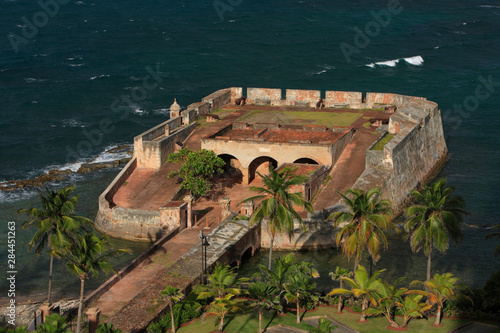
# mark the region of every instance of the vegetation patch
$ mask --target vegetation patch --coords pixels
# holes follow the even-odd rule
[[[238,121],[244,121],[250,123],[279,123],[287,125],[308,124],[322,125],[329,127],[347,127],[353,124],[358,118],[362,116],[362,113],[340,112],[325,112],[303,111],[279,111],[259,110],[255,110],[239,118]]]
[[[387,133],[371,148],[371,150],[378,151],[382,151],[384,147],[394,136],[394,135]]]

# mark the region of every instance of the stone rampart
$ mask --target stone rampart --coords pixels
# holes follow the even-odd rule
[[[195,128],[197,124],[196,122],[177,128],[167,136],[159,136],[150,141],[145,141],[141,135],[134,138],[134,155],[137,159],[139,168],[149,168],[157,170],[164,164],[169,154],[175,152],[175,142],[183,142]],[[171,120],[181,121],[181,117],[178,117]]]
[[[247,103],[251,104],[262,105],[271,105],[272,102],[281,101],[282,97],[282,89],[259,88],[247,88]]]
[[[210,113],[217,109],[226,105],[230,103],[231,101],[231,89],[221,89],[207,96],[202,99],[202,102],[208,102],[210,105]]]
[[[317,103],[321,97],[321,91],[317,90],[308,90],[290,89],[286,89],[286,100],[290,105],[303,106],[315,107]]]
[[[398,113],[390,117],[389,133],[396,135],[384,147],[382,152],[367,151],[367,167],[364,172],[354,185],[353,188],[366,189],[376,186],[381,188],[383,197],[390,199],[393,203],[393,208],[396,212],[400,213],[409,199],[411,190],[419,186],[431,176],[447,157],[447,148],[444,136],[440,110],[436,104],[423,98],[404,96],[393,94],[370,94],[367,99],[371,103],[393,104],[398,107]]]
[[[324,101],[325,107],[342,108],[340,107],[356,108],[360,108],[362,101],[362,92],[331,91],[326,91],[325,97]]]

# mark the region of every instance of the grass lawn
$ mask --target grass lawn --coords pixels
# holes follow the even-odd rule
[[[244,121],[250,123],[279,123],[288,125],[307,124],[323,125],[329,127],[336,127],[338,126],[347,127],[354,123],[358,118],[362,116],[362,113],[353,113],[347,112],[343,113],[339,112],[325,112],[303,111],[279,111],[255,110],[237,119],[237,121]]]
[[[382,151],[384,147],[384,146],[395,136],[388,133],[386,133],[383,138],[378,141],[371,149],[371,150],[378,151]]]
[[[253,333],[258,332],[259,323],[258,316],[258,312],[252,308],[241,306],[245,312],[237,312],[233,318],[229,320],[226,317],[225,322],[224,332],[231,333]],[[280,324],[296,327],[308,331],[312,326],[306,323],[296,324],[296,315],[293,313],[288,313],[282,317],[276,315],[274,311],[265,311],[262,321],[262,325],[263,329]],[[177,330],[180,333],[190,333],[194,332],[199,333],[208,333],[217,330],[219,321],[215,316],[210,316],[205,319],[203,324],[201,317],[190,324]]]
[[[343,314],[338,314],[335,307],[321,307],[316,311],[307,313],[306,316],[314,316],[327,315],[357,330],[362,333],[393,332],[387,328],[389,325],[388,320],[384,317],[370,317],[368,323],[358,323],[357,321],[361,315],[344,310]],[[411,333],[414,332],[427,332],[444,333],[462,326],[472,321],[473,320],[451,319],[443,319],[442,322],[443,326],[438,328],[431,326],[436,318],[432,317],[427,319],[413,319],[408,323],[408,328],[405,332]],[[395,321],[401,325],[403,321],[403,317],[396,317]]]
[[[302,317],[311,317],[327,315],[363,333],[393,332],[388,329],[389,323],[385,317],[370,317],[368,323],[358,323],[359,314],[350,312],[345,309],[343,314],[337,314],[337,307],[319,307],[317,310],[308,312]],[[245,313],[238,312],[234,317],[226,321],[224,331],[228,333],[253,333],[258,332],[258,313],[254,309],[243,306]],[[444,333],[462,326],[473,321],[462,319],[442,319],[443,326],[438,328],[431,326],[434,322],[435,318],[432,317],[427,319],[414,319],[410,321],[408,328],[405,332],[411,333],[422,332]],[[282,324],[308,330],[313,327],[305,323],[296,324],[296,315],[293,313],[287,313],[284,317],[278,316],[273,312],[267,311],[264,314],[262,323],[263,329]],[[214,317],[207,317],[203,324],[201,318],[197,319],[187,326],[181,328],[176,332],[183,333],[188,333],[192,332],[201,333],[208,333],[217,330],[219,320]],[[395,321],[401,324],[404,318],[398,316]]]

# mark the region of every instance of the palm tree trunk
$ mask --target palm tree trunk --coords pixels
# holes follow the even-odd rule
[[[343,304],[343,300],[342,295],[339,295],[338,314],[339,313],[343,312],[342,311]],[[343,288],[343,281],[341,278],[340,283],[340,288]]]
[[[297,324],[300,324],[300,315],[299,308],[300,310],[299,303],[299,295],[297,292],[297,299],[296,303],[297,311]]]
[[[219,332],[222,332],[224,327],[224,316],[221,316],[220,321],[220,323],[218,329]]]
[[[436,319],[434,325],[435,326],[439,326],[441,321],[441,308],[439,305],[437,308]]]
[[[359,261],[356,255],[355,260],[354,267],[354,271],[352,272],[356,273],[358,265],[359,265]]]
[[[80,301],[78,311],[77,328],[76,332],[79,333],[81,332],[81,321],[83,304],[84,292],[84,287],[85,279],[81,279],[81,286],[80,297]]]
[[[174,317],[173,310],[172,300],[168,300],[170,301],[171,319],[171,323],[172,331],[174,333],[176,332],[175,327]]]
[[[50,258],[49,275],[48,293],[47,303],[50,305],[51,303],[51,288],[53,273],[53,255],[51,254]]]
[[[366,318],[365,311],[367,307],[366,301],[363,300],[362,303],[362,309],[360,317],[360,321],[362,322],[366,321]]]
[[[262,333],[262,309],[259,309],[259,333]]]
[[[431,256],[432,248],[429,252],[428,256],[427,271],[427,280],[428,282],[431,278]]]
[[[272,264],[272,259],[273,247],[274,237],[271,237],[270,244],[269,256],[268,269],[271,270]]]

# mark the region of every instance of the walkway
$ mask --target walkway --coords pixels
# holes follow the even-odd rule
[[[142,263],[117,283],[97,301],[89,306],[98,307],[101,311],[101,315],[104,320],[115,315],[117,313],[135,297],[147,287],[150,288],[159,277],[165,274],[169,267],[176,262],[179,258],[190,250],[194,246],[199,243],[198,234],[200,229],[195,228],[191,229],[186,229],[167,242],[152,256],[146,261]],[[214,230],[212,229],[204,229],[207,231]]]
[[[331,179],[318,195],[313,204],[314,209],[318,211],[336,204],[342,197],[335,191],[337,190],[343,193],[352,186],[365,170],[365,161],[366,151],[369,147],[379,136],[370,131],[362,128],[357,130],[349,144],[347,145],[339,159],[329,174]]]

